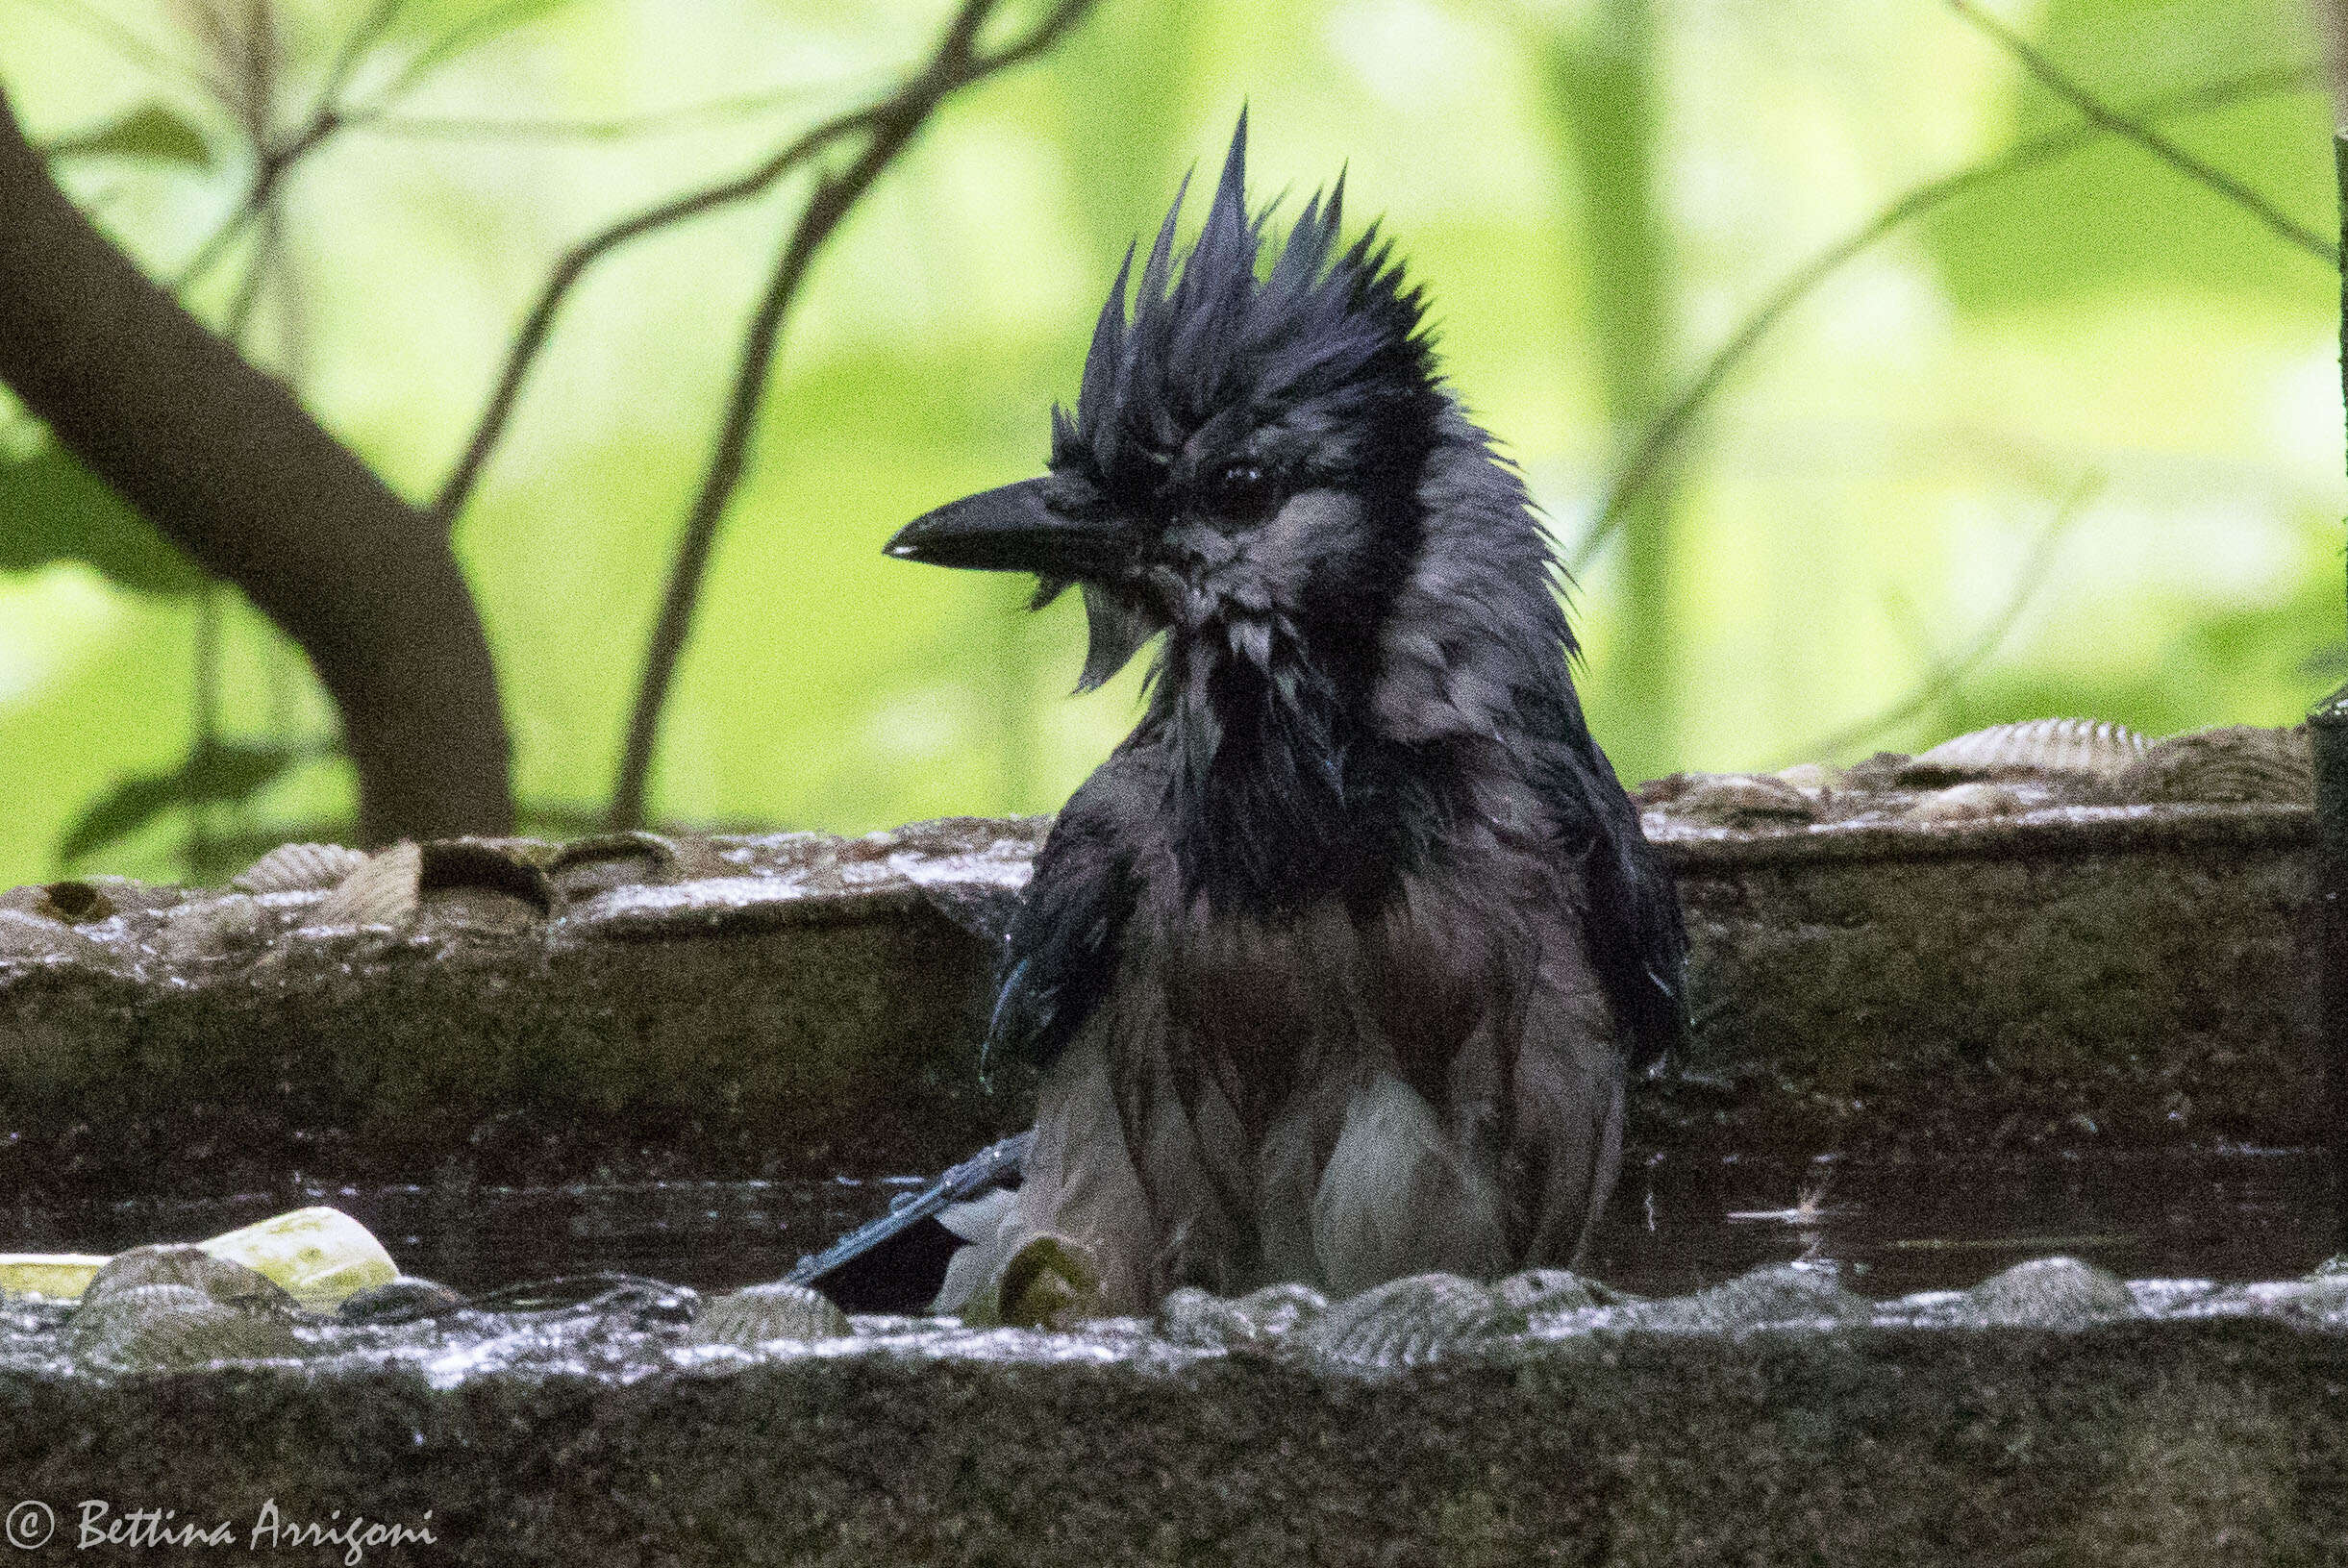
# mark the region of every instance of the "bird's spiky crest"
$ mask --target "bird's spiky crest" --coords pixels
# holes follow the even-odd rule
[[[1310,199],[1287,233],[1274,265],[1258,277],[1272,204],[1250,215],[1245,199],[1246,114],[1241,112],[1207,218],[1191,249],[1177,261],[1174,245],[1187,177],[1165,216],[1127,305],[1134,252],[1130,248],[1096,325],[1084,368],[1075,415],[1055,410],[1054,466],[1078,468],[1105,478],[1163,462],[1190,433],[1220,411],[1241,409],[1251,424],[1265,423],[1305,403],[1423,388],[1433,382],[1431,346],[1423,330],[1423,300],[1373,226],[1341,251],[1343,176],[1326,195]]]

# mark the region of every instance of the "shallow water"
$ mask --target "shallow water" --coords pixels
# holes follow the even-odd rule
[[[2304,1332],[2336,1335],[2348,1329],[2348,1276],[2325,1271],[2302,1280],[2226,1285],[2189,1279],[2125,1282],[2072,1258],[2043,1258],[1995,1274],[1966,1291],[1929,1291],[1875,1302],[1845,1289],[1834,1270],[1800,1264],[1768,1265],[1701,1291],[1662,1300],[1635,1299],[1557,1271],[1534,1271],[1489,1286],[1439,1274],[1401,1281],[1336,1304],[1303,1286],[1280,1286],[1234,1301],[1177,1291],[1153,1317],[1090,1320],[1063,1332],[967,1326],[954,1319],[860,1315],[811,1334],[795,1322],[705,1332],[735,1296],[704,1297],[687,1288],[622,1277],[567,1280],[568,1293],[495,1293],[481,1303],[405,1321],[355,1322],[314,1316],[280,1326],[264,1346],[221,1350],[222,1318],[273,1321],[271,1314],[118,1295],[112,1325],[85,1325],[86,1311],[61,1303],[0,1301],[0,1378],[109,1380],[235,1364],[302,1365],[311,1379],[403,1372],[443,1390],[485,1380],[588,1379],[616,1385],[668,1374],[717,1374],[764,1361],[867,1359],[987,1363],[1001,1368],[1082,1365],[1165,1374],[1215,1356],[1277,1359],[1326,1378],[1384,1378],[1444,1360],[1520,1366],[1555,1356],[1579,1361],[1626,1335],[1737,1341],[1755,1333],[1851,1335],[1883,1332],[2012,1330],[2066,1333],[2126,1324],[2259,1320]]]
[[[1618,1288],[1649,1297],[1686,1293],[1778,1261],[1833,1261],[1844,1286],[1879,1299],[1968,1286],[2024,1258],[2067,1254],[2129,1279],[2282,1280],[2302,1274],[2336,1252],[2328,1162],[2316,1151],[2233,1149],[2192,1153],[2023,1155],[1904,1164],[1744,1158],[1703,1162],[1663,1158],[1626,1169],[1586,1271]],[[608,1184],[560,1188],[422,1186],[351,1188],[301,1185],[219,1200],[146,1200],[69,1211],[0,1210],[0,1250],[115,1251],[145,1242],[196,1240],[291,1208],[322,1202],[351,1213],[383,1240],[402,1268],[469,1293],[556,1276],[614,1269],[712,1291],[773,1279],[925,1179]]]
[[[304,1203],[333,1203],[370,1226],[408,1272],[442,1281],[476,1299],[416,1318],[304,1319],[228,1357],[298,1356],[320,1372],[404,1368],[443,1388],[485,1378],[581,1375],[614,1382],[767,1359],[877,1356],[1041,1365],[1074,1361],[1166,1369],[1244,1349],[1339,1376],[1387,1376],[1439,1358],[1572,1355],[1615,1333],[1720,1334],[2011,1326],[2070,1331],[2126,1319],[2261,1318],[2321,1333],[2348,1330],[2348,1273],[2309,1273],[2333,1252],[2328,1168],[2314,1152],[2229,1150],[2186,1155],[2024,1156],[1879,1167],[1840,1161],[1655,1162],[1627,1171],[1584,1281],[1536,1272],[1494,1286],[1428,1276],[1336,1304],[1288,1285],[1233,1303],[1178,1291],[1152,1320],[1107,1319],[1066,1334],[869,1316],[807,1332],[803,1312],[716,1331],[714,1293],[779,1277],[798,1256],[881,1210],[923,1179],[606,1185],[561,1189],[298,1187],[211,1202],[136,1202],[74,1215],[0,1214],[14,1246],[103,1250],[206,1235]],[[217,1358],[236,1312],[202,1301],[147,1302],[133,1288],[97,1318],[60,1304],[0,1303],[0,1375],[111,1376]]]
[[[1625,1170],[1591,1254],[1587,1272],[1623,1289],[1660,1296],[1699,1288],[1763,1264],[1806,1257],[1836,1262],[1846,1286],[1877,1299],[1965,1286],[2024,1259],[2059,1254],[2078,1257],[2127,1279],[2193,1278],[2227,1283],[2301,1275],[2339,1250],[2328,1157],[2321,1151],[2235,1149],[2190,1152],[2028,1154],[1890,1164],[1744,1158],[1704,1163],[1664,1158]]]

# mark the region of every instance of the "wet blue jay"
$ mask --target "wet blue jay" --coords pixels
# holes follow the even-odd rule
[[[962,1238],[938,1307],[1020,1284],[1004,1274],[1042,1246],[1068,1314],[1140,1312],[1179,1284],[1230,1294],[1290,1280],[1343,1293],[1434,1269],[1483,1277],[1580,1259],[1615,1178],[1628,1069],[1655,1061],[1682,1031],[1683,921],[1668,874],[1583,717],[1551,548],[1519,479],[1438,378],[1421,297],[1374,226],[1348,245],[1340,239],[1342,185],[1307,202],[1271,256],[1271,212],[1245,206],[1243,116],[1195,245],[1176,262],[1177,194],[1127,304],[1132,252],[1098,319],[1073,413],[1056,410],[1048,475],[960,500],[907,526],[887,548],[903,560],[1035,574],[1038,608],[1073,585],[1087,611],[1087,689],[1107,681],[1153,638],[1162,638],[1138,727],[1066,803],[1013,923],[985,1051],[1043,1071],[1022,1186],[946,1216]]]

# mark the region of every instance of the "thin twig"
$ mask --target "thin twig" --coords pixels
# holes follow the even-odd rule
[[[160,77],[173,79],[226,107],[233,107],[233,93],[225,84],[168,53],[113,18],[80,0],[28,0],[80,27],[113,49],[126,60],[142,66]]]
[[[640,824],[660,720],[691,624],[724,511],[747,465],[750,440],[779,341],[781,325],[815,254],[855,204],[919,132],[943,101],[954,92],[1043,53],[1089,9],[1094,0],[1062,0],[1024,38],[989,55],[977,52],[975,42],[998,0],[963,0],[927,66],[888,100],[864,112],[870,132],[861,153],[845,169],[821,177],[779,256],[775,271],[749,325],[717,444],[684,530],[639,682],[614,790],[611,821],[630,828]]]
[[[332,137],[340,127],[340,121],[329,109],[324,108],[294,136],[281,143],[256,142],[254,174],[234,211],[218,225],[185,264],[171,286],[174,292],[184,294],[226,256],[260,213],[275,203],[283,184],[302,160]]]
[[[1946,0],[1952,10],[2008,51],[2035,79],[2095,124],[2144,148],[2181,173],[2242,208],[2279,236],[2337,269],[2340,261],[2338,249],[2329,240],[2299,224],[2259,192],[2126,113],[2113,110],[2075,82],[2020,36],[1970,0]]]
[[[483,467],[509,422],[525,379],[548,338],[560,309],[587,270],[610,252],[640,236],[765,192],[784,176],[836,141],[871,125],[876,111],[869,107],[838,116],[811,130],[751,170],[733,179],[661,202],[579,242],[560,257],[510,348],[497,384],[459,460],[440,488],[432,510],[446,524],[453,525],[477,484]]]
[[[937,74],[944,53],[894,97],[843,112],[815,126],[743,174],[654,205],[573,245],[557,261],[511,346],[497,383],[469,439],[435,500],[434,512],[452,527],[479,482],[484,465],[511,420],[523,384],[550,336],[557,314],[586,272],[606,255],[639,237],[765,193],[787,176],[853,136],[877,132],[887,117],[903,112],[916,89],[941,97],[970,82],[1020,63],[1048,47],[1089,7],[1090,0],[1063,0],[1026,39],[992,56],[967,56],[962,68],[977,74],[943,82]],[[993,2],[965,5],[953,26],[960,30],[974,10],[982,20]]]
[[[2091,472],[2073,486],[2044,528],[2022,565],[2008,599],[1961,653],[1931,670],[1912,690],[1874,715],[1855,723],[1793,753],[1796,759],[1829,759],[1927,709],[1949,694],[2003,643],[2047,575],[2055,550],[2069,528],[2103,489],[2108,476]]]
[[[280,373],[291,386],[300,386],[310,383],[310,318],[295,249],[287,242],[283,204],[277,205],[264,216],[262,244],[270,260],[275,281],[276,322],[275,327],[276,356]]]
[[[385,115],[354,123],[353,127],[377,136],[467,140],[560,141],[603,142],[683,132],[703,126],[751,118],[803,104],[819,87],[804,84],[635,114],[594,119],[524,119],[438,115]]]
[[[378,0],[377,4],[346,37],[325,77],[313,113],[329,112],[336,108],[369,52],[385,37],[404,7],[404,0]]]
[[[207,5],[200,14],[209,22],[215,58],[228,74],[238,103],[237,116],[254,148],[261,168],[266,169],[281,84],[278,40],[266,0],[255,0],[244,30],[218,5]],[[227,605],[220,579],[207,575],[199,589],[194,649],[193,736],[185,775],[191,783],[207,778],[224,744],[220,684],[226,645]],[[255,178],[234,225],[223,225],[222,234],[233,236],[257,220],[260,232],[244,274],[222,320],[221,335],[235,350],[250,359],[246,341],[262,288],[283,240],[277,178]],[[201,883],[216,871],[218,830],[213,801],[199,787],[184,802],[188,817],[185,857],[188,881]],[[249,826],[250,801],[231,802],[228,811],[236,830]],[[354,33],[346,47],[353,52],[362,47],[362,29]],[[335,88],[330,88],[320,103],[331,102]]]
[[[386,104],[409,93],[441,65],[480,43],[533,21],[567,4],[569,0],[511,0],[505,4],[458,25],[427,46],[404,66],[381,95],[379,103]]]
[[[1702,410],[1781,320],[1836,271],[1904,225],[1981,187],[2064,158],[2098,140],[2107,132],[2098,125],[2078,125],[2039,136],[1977,163],[1915,187],[1786,277],[1744,319],[1649,424],[1568,562],[1568,572],[1579,576],[1618,528],[1631,502],[1659,475]],[[2167,117],[2208,112],[2258,97],[2311,88],[2318,79],[2313,65],[2265,68],[2150,100],[2129,112],[2137,118]]]
[[[246,334],[270,267],[274,264],[276,247],[283,237],[273,203],[257,215],[261,228],[261,234],[242,278],[223,318],[222,336],[243,352]]]
[[[251,225],[255,212],[254,197],[260,192],[257,180],[252,183],[232,211],[198,246],[169,285],[172,293],[183,297],[224,258]]]
[[[247,124],[255,158],[253,176],[235,209],[197,248],[172,284],[174,293],[184,294],[232,249],[259,214],[273,206],[283,184],[302,161],[342,130],[383,112],[395,97],[398,88],[387,89],[375,105],[363,110],[346,109],[340,98],[369,51],[394,21],[405,0],[381,0],[348,33],[337,50],[314,107],[298,132],[280,139],[269,135],[265,113],[258,124]]]
[[[222,646],[221,585],[209,575],[201,581],[196,595],[194,638],[191,653],[193,668],[192,711],[193,735],[184,776],[200,777],[221,745],[219,684]],[[187,812],[187,834],[183,851],[189,882],[200,882],[212,859],[213,830],[211,802],[198,792],[185,802]]]
[[[207,574],[196,590],[191,650],[190,741],[180,776],[187,792],[181,803],[187,818],[182,855],[187,881],[202,883],[212,865],[215,836],[214,804],[198,783],[208,779],[224,743],[220,693],[224,645],[224,607],[221,581]],[[263,7],[257,2],[251,9],[252,32],[250,37],[218,4],[210,0],[194,11],[194,20],[213,62],[224,74],[232,115],[259,157],[268,143],[277,78]],[[268,259],[269,233],[265,228],[223,321],[221,336],[240,354]],[[224,224],[205,249],[218,255],[257,213],[264,197],[257,181],[241,201],[232,222]]]

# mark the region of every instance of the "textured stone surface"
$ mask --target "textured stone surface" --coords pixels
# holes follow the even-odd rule
[[[2235,1141],[2272,1146],[2320,1142],[2323,1072],[2316,1040],[2311,810],[2286,805],[2086,807],[2052,804],[2003,819],[1926,825],[1882,819],[1733,833],[1649,814],[1650,828],[1674,859],[1693,938],[1697,1042],[1686,1062],[1634,1100],[1641,1140],[1653,1146],[1926,1153],[2023,1141]]]
[[[9,1498],[48,1502],[65,1521],[59,1544],[23,1561],[67,1560],[80,1499],[233,1522],[238,1551],[265,1503],[288,1519],[364,1518],[432,1529],[436,1544],[365,1561],[1098,1565],[1130,1563],[2094,1564],[2326,1563],[2348,1557],[2348,1339],[2256,1320],[2111,1325],[2083,1331],[1901,1331],[1617,1337],[1504,1365],[1440,1363],[1380,1379],[1333,1378],[1286,1361],[1242,1355],[1179,1363],[740,1356],[624,1382],[578,1375],[439,1380],[407,1369],[334,1374],[264,1364],[110,1381],[56,1376],[0,1377],[0,1467]]]
[[[298,1171],[358,1181],[547,1182],[602,1174],[753,1176],[781,1169],[916,1168],[964,1155],[1002,1120],[1004,1100],[982,1097],[965,1049],[993,958],[987,937],[1023,881],[1037,834],[1033,824],[946,822],[852,841],[799,834],[693,845],[699,859],[664,884],[588,888],[546,913],[488,887],[433,887],[429,845],[421,908],[401,926],[312,924],[333,892],[196,895],[67,928],[45,949],[0,944],[0,1191],[64,1198],[264,1188]]]
[[[1027,1098],[1015,1073],[982,1091],[971,1051],[1001,927],[1044,824],[962,820],[846,840],[809,834],[604,847],[600,860],[529,844],[438,846],[354,873],[397,883],[393,924],[320,926],[335,890],[192,894],[120,883],[0,894],[0,1190],[65,1204],[137,1193],[265,1190],[296,1173],[340,1182],[481,1183],[937,1169],[1025,1120]],[[1648,827],[1677,867],[1694,940],[1695,1049],[1634,1094],[1633,1145],[1689,1152],[1917,1154],[2076,1141],[2305,1143],[2317,1139],[2309,809],[2282,804],[2086,806],[2022,780],[2006,815],[1916,819],[1916,787],[1860,788],[1813,768],[1767,784],[1663,781]]]

